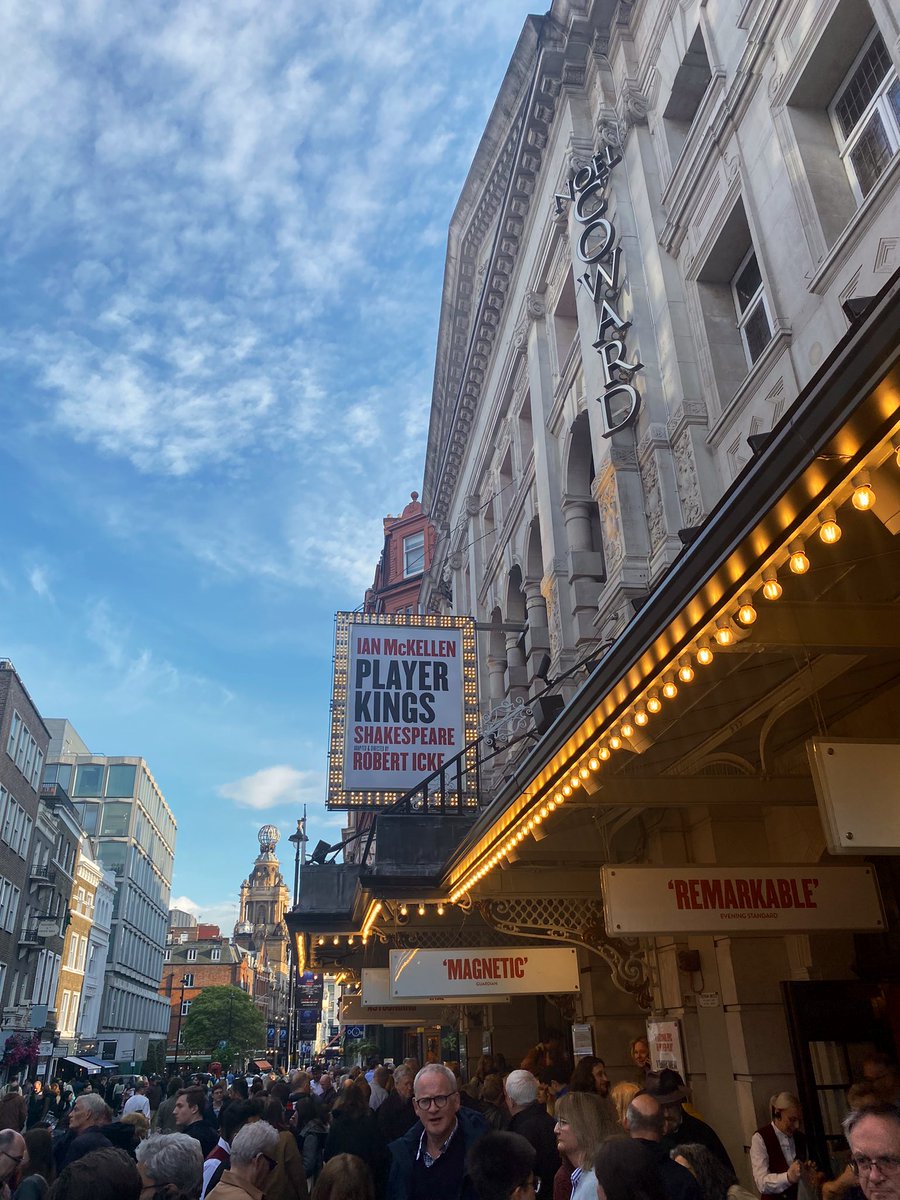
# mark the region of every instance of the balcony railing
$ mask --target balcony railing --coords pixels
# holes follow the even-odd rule
[[[54,886],[57,879],[57,873],[55,869],[45,865],[40,867],[33,867],[30,872],[30,880],[40,886]]]
[[[45,939],[38,933],[38,925],[34,924],[22,929],[19,940],[20,946],[39,946],[43,944]]]

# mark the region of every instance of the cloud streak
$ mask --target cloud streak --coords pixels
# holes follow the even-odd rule
[[[324,777],[321,772],[302,770],[283,764],[260,769],[252,774],[218,787],[217,791],[219,795],[234,802],[238,806],[261,811],[290,804],[296,808],[320,800],[324,785]]]

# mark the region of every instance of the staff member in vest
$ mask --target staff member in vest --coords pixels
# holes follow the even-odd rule
[[[757,1189],[762,1195],[777,1194],[788,1200],[796,1200],[799,1180],[807,1163],[807,1141],[800,1129],[801,1119],[800,1104],[797,1097],[787,1092],[781,1092],[770,1099],[772,1122],[754,1133],[751,1141],[750,1154],[752,1173]]]
[[[413,1101],[419,1120],[404,1136],[391,1143],[392,1164],[387,1195],[392,1200],[478,1200],[475,1188],[466,1171],[466,1153],[490,1128],[485,1120],[475,1109],[461,1108],[457,1080],[451,1070],[439,1064],[428,1064],[419,1071],[414,1080]]]

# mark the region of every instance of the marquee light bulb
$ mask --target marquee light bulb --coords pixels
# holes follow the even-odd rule
[[[648,694],[646,705],[648,713],[655,714],[661,712],[662,704],[655,689]]]
[[[832,545],[839,541],[842,535],[842,530],[835,518],[833,510],[825,510],[820,516],[819,536],[821,541],[827,545]]]
[[[572,794],[572,788],[568,783],[563,786],[561,790],[564,797],[566,798]]]
[[[667,676],[662,689],[663,696],[667,699],[672,699],[676,697],[679,689],[671,676]]]
[[[789,565],[791,572],[798,575],[806,573],[809,569],[810,563],[805,551],[804,545],[802,541],[798,539],[791,543]]]
[[[320,946],[324,946],[325,942],[325,940],[324,936],[319,936],[317,944]]]
[[[630,721],[626,720],[621,727],[621,733],[623,737],[628,738],[632,737],[634,733],[634,726]]]
[[[862,470],[853,479],[854,491],[852,497],[853,506],[860,511],[867,511],[874,507],[876,499],[875,493],[872,487],[868,470]]]
[[[722,619],[718,622],[715,636],[716,642],[721,646],[728,646],[734,643],[735,639],[734,632],[726,619]]]
[[[399,911],[400,911],[400,915],[404,916],[408,916],[408,907],[406,903],[401,903]]]
[[[642,727],[646,726],[649,720],[648,714],[646,710],[642,708],[640,708],[635,711],[634,721],[638,727]]]
[[[548,801],[547,807],[550,812],[554,812],[557,806],[557,802],[554,797]]]
[[[591,757],[588,761],[588,766],[590,771],[597,771],[600,767],[600,762],[599,758],[595,757]]]
[[[698,646],[696,657],[699,664],[703,666],[710,665],[714,657],[713,651],[708,642],[704,639]]]
[[[339,936],[335,935],[333,939],[333,944],[334,946],[338,946],[340,942]]]
[[[558,804],[562,803],[565,798],[560,790],[554,793],[553,800]]]
[[[757,612],[753,604],[753,599],[751,593],[744,593],[739,600],[739,608],[737,616],[740,623],[746,626],[752,625],[757,620]]]
[[[418,916],[424,916],[426,912],[425,904],[420,903],[418,906]]]
[[[437,906],[437,916],[443,916],[445,912],[445,908],[443,903],[439,903]]]
[[[573,789],[579,787],[581,783],[580,779],[576,774],[569,778],[569,783]]]
[[[579,776],[583,779],[587,779],[590,774],[590,769],[586,766],[582,766],[579,770]]]
[[[621,749],[622,743],[621,737],[617,734],[613,734],[609,739],[609,747],[613,750]]]
[[[678,677],[681,682],[687,684],[692,682],[695,674],[689,656],[685,655],[680,661],[678,673]]]
[[[610,757],[610,750],[606,745],[599,747],[597,754],[598,758],[603,762],[608,761]]]
[[[763,572],[763,596],[768,600],[773,601],[779,599],[783,593],[783,589],[778,581],[776,573],[774,569],[770,568]]]

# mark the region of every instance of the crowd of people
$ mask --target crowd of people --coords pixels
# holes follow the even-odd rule
[[[548,1200],[755,1200],[739,1183],[732,1161],[714,1129],[692,1107],[683,1079],[674,1070],[651,1071],[644,1038],[630,1046],[636,1077],[611,1085],[603,1059],[586,1055],[571,1065],[558,1044],[535,1047],[514,1070],[499,1056],[483,1056],[467,1082],[452,1065],[406,1061],[394,1068],[375,1060],[335,1075],[320,1069],[220,1079],[133,1080],[74,1089],[63,1083],[10,1084],[0,1098],[0,1200],[362,1200],[531,1200],[539,1192]],[[810,1157],[798,1099],[787,1091],[770,1100],[770,1120],[752,1136],[748,1162],[758,1194],[780,1200],[900,1200],[900,1074],[886,1057],[874,1053],[863,1063],[863,1079],[848,1093],[847,1168],[831,1179]]]

